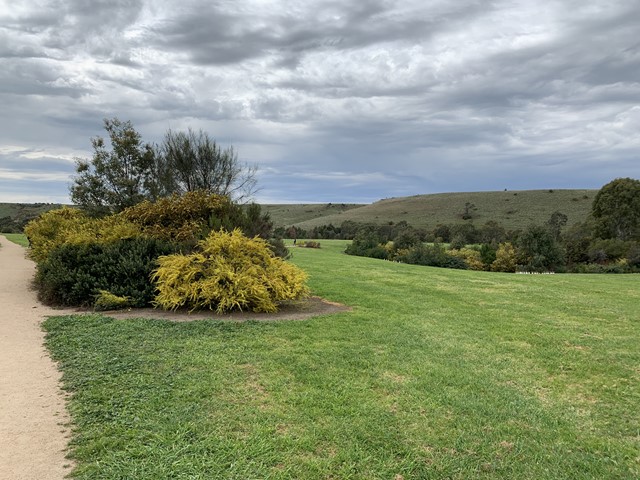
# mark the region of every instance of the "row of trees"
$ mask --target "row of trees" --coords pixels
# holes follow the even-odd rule
[[[495,222],[489,222],[477,229],[473,224],[440,225],[430,232],[425,232],[403,224],[379,226],[361,226],[347,250],[349,254],[360,255],[426,265],[504,271],[636,272],[640,270],[640,181],[627,178],[613,180],[602,188],[594,199],[591,215],[583,222],[566,229],[567,216],[555,211],[543,225],[532,225],[521,231],[507,231]],[[336,231],[324,227],[321,231]],[[352,231],[351,225],[344,231]],[[430,241],[435,245],[423,245]],[[445,249],[443,242],[450,244]]]
[[[108,141],[101,137],[92,138],[91,142],[94,152],[91,159],[76,159],[76,172],[70,191],[72,202],[91,214],[97,216],[120,212],[145,200],[153,201],[169,195],[201,190],[228,197],[242,204],[256,192],[256,167],[240,162],[237,154],[232,147],[222,148],[206,132],[189,130],[185,132],[168,131],[160,145],[145,143],[130,121],[124,121],[114,118],[104,120],[104,127],[108,135]]]

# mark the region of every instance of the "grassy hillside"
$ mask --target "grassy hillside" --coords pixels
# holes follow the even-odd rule
[[[18,222],[36,217],[42,213],[52,209],[58,208],[62,205],[57,204],[41,203],[28,204],[20,203],[0,203],[0,218],[5,217],[10,217]]]
[[[334,215],[339,215],[349,210],[365,206],[364,204],[353,204],[330,203],[326,204],[267,204],[261,205],[263,211],[269,213],[276,226],[289,226],[316,219]]]
[[[438,224],[448,224],[465,222],[462,217],[467,202],[475,205],[476,209],[471,211],[473,224],[481,225],[490,220],[495,220],[509,229],[523,228],[532,223],[542,224],[557,210],[567,215],[569,225],[584,220],[590,211],[592,202],[597,190],[533,190],[527,191],[477,192],[435,194],[385,199],[369,205],[357,206],[338,211],[325,205],[288,205],[266,206],[265,210],[270,212],[276,226],[295,225],[307,229],[326,224],[340,225],[345,219],[363,223],[371,223],[382,224],[404,220],[414,226],[432,229]],[[296,212],[296,215],[284,215],[287,211]]]
[[[515,275],[418,267],[341,254],[347,242],[322,241],[322,249],[296,249],[293,260],[308,272],[313,293],[354,307],[353,311],[306,321],[256,322],[117,320],[95,315],[50,318],[46,322],[47,344],[62,369],[74,424],[71,456],[78,464],[74,479],[234,478],[293,479],[623,479],[640,478],[638,400],[640,396],[640,326],[637,309],[640,295],[634,275]]]

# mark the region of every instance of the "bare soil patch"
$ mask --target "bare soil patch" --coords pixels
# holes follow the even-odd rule
[[[114,318],[139,318],[162,319],[179,322],[183,322],[208,319],[239,322],[250,321],[304,320],[314,317],[349,311],[350,307],[337,303],[331,302],[316,296],[282,305],[277,313],[236,312],[225,314],[217,314],[211,311],[201,311],[189,312],[185,310],[169,311],[149,308],[99,312],[106,316]]]

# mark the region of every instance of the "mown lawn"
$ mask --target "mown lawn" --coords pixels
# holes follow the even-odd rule
[[[184,323],[148,320],[114,320],[97,315],[50,318],[45,324],[48,347],[63,369],[65,387],[73,393],[70,408],[75,424],[72,451],[78,478],[105,479],[476,479],[625,479],[640,478],[640,276],[519,275],[458,271],[406,265],[342,255],[345,242],[322,241],[322,250],[296,248],[293,261],[309,272],[313,293],[355,307],[352,312],[305,321],[230,323],[207,321]]]

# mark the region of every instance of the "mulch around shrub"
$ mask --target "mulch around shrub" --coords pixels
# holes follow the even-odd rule
[[[337,303],[331,302],[316,296],[282,304],[278,312],[272,313],[236,312],[225,314],[217,314],[211,311],[197,311],[190,313],[186,310],[168,311],[150,308],[97,312],[108,317],[124,319],[142,318],[161,319],[180,322],[209,319],[241,322],[247,321],[305,320],[313,317],[351,311],[351,307]],[[86,311],[78,311],[78,313],[89,313]]]

